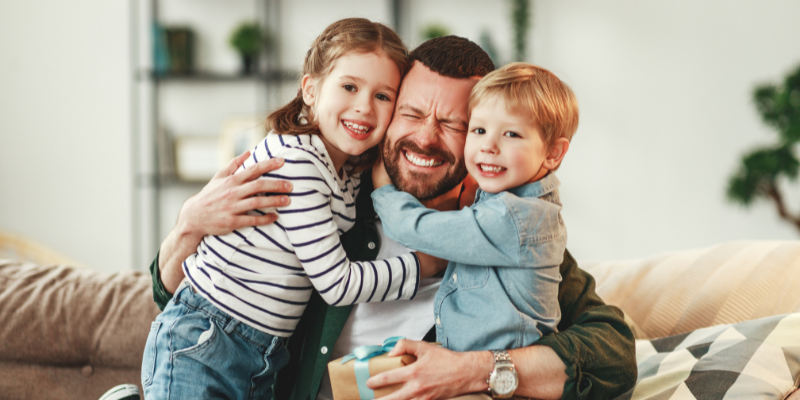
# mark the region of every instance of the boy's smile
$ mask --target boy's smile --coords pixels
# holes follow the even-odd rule
[[[493,96],[481,102],[472,109],[465,149],[465,161],[468,172],[475,178],[482,190],[491,193],[495,193],[506,190],[540,179],[549,171],[542,166],[546,158],[547,147],[543,141],[541,133],[532,116],[514,113],[507,109],[505,101],[499,96]]]

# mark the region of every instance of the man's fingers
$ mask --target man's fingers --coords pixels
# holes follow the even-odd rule
[[[248,215],[239,217],[233,220],[234,226],[230,229],[239,229],[244,227],[259,226],[267,225],[273,223],[277,220],[277,215],[272,213],[261,216],[252,216]]]
[[[413,364],[407,366],[383,372],[375,376],[368,379],[366,383],[369,388],[374,389],[394,384],[406,382],[409,378],[412,372]]]
[[[232,211],[238,214],[242,214],[252,210],[276,207],[282,207],[290,204],[290,200],[288,196],[284,196],[253,196],[242,200],[238,202]]]
[[[219,178],[228,176],[233,175],[236,171],[247,159],[250,155],[250,151],[247,151],[242,154],[234,158],[222,169],[217,172],[214,176],[214,178]]]
[[[287,193],[292,191],[293,187],[290,182],[281,180],[265,179],[258,179],[240,186],[237,195],[243,198],[263,193]]]
[[[284,163],[284,159],[279,157],[269,159],[260,161],[257,163],[250,166],[242,173],[235,176],[238,183],[255,180],[264,174],[268,173],[280,168]]]
[[[392,350],[388,354],[388,356],[399,356],[405,354],[411,354],[417,356],[419,346],[421,342],[403,339],[400,339],[396,344]]]

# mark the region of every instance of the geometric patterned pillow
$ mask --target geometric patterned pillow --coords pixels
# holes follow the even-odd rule
[[[617,400],[681,400],[685,399],[710,400],[766,399],[781,400],[796,389],[800,383],[800,312],[769,317],[732,324],[709,327],[682,334],[651,340],[640,340],[636,342],[637,361],[639,374],[636,386]]]

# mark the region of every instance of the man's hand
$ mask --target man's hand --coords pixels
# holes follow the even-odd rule
[[[373,167],[372,173],[372,177],[374,189],[377,189],[381,187],[392,183],[391,180],[386,171],[383,160],[378,161]]]
[[[435,275],[446,268],[448,264],[448,260],[441,259],[418,251],[417,250],[416,254],[420,262],[420,278],[427,278]]]
[[[195,252],[204,235],[220,235],[229,233],[238,228],[264,225],[274,222],[277,218],[276,214],[258,215],[246,215],[250,210],[284,206],[288,205],[290,201],[288,196],[255,196],[260,193],[283,193],[292,191],[292,185],[286,181],[257,179],[263,174],[276,170],[283,165],[283,159],[278,158],[262,161],[251,166],[240,173],[235,173],[251,153],[247,152],[232,160],[228,165],[218,172],[200,192],[186,201],[181,209],[175,226],[160,247],[159,266],[162,283],[169,292],[174,293],[184,276],[181,264],[189,256]]]
[[[487,351],[477,352],[454,352],[426,342],[405,340],[400,340],[388,356],[398,356],[404,354],[410,354],[417,357],[417,362],[401,368],[387,371],[370,378],[367,382],[367,386],[373,389],[399,383],[403,384],[401,389],[380,399],[385,400],[428,399],[449,399],[463,394],[486,391],[488,387],[487,380],[492,370],[494,362],[491,353]]]

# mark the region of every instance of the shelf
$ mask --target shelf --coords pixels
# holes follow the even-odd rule
[[[275,82],[285,82],[296,81],[300,79],[300,73],[292,71],[276,71],[262,72],[248,75],[232,73],[206,72],[198,72],[190,74],[157,74],[152,71],[142,71],[137,74],[137,80],[151,79],[156,82],[205,82],[209,83],[220,82],[239,82],[252,81]]]

